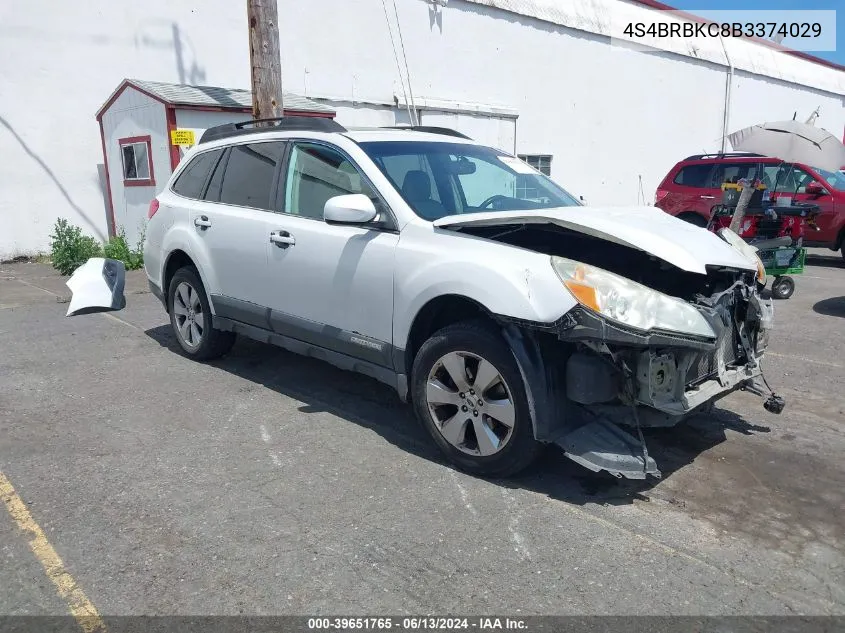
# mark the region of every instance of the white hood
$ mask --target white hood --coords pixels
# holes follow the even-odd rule
[[[756,271],[756,262],[752,262],[715,234],[672,216],[654,207],[588,207],[584,206],[526,211],[504,211],[451,215],[432,222],[436,228],[456,228],[466,226],[486,226],[552,223],[574,231],[644,251],[686,271],[706,274],[705,266],[721,266]]]

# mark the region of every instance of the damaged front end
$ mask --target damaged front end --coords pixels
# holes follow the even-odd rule
[[[563,432],[553,441],[563,447],[569,457],[592,470],[606,470],[618,476],[637,478],[660,474],[656,463],[649,455],[640,430],[644,427],[672,426],[735,390],[749,388],[758,391],[756,381],[762,378],[761,358],[766,347],[773,314],[771,301],[762,299],[753,286],[741,280],[727,289],[708,297],[698,296],[693,303],[714,330],[715,338],[688,337],[672,333],[639,333],[611,323],[583,308],[575,308],[559,325],[557,335],[560,340],[574,344],[564,366],[566,399],[571,403]]]
[[[672,427],[691,415],[707,410],[715,401],[738,389],[746,389],[765,395],[758,382],[765,382],[761,365],[773,319],[772,302],[761,297],[754,271],[718,268],[693,277],[664,268],[651,276],[652,288],[589,265],[569,261],[554,262],[563,282],[580,303],[552,325],[532,328],[505,326],[506,334],[529,381],[537,440],[559,444],[571,459],[593,471],[605,470],[616,476],[637,479],[661,475],[658,466],[649,454],[642,432],[643,427]],[[778,413],[783,407],[783,401],[772,393],[765,407]]]

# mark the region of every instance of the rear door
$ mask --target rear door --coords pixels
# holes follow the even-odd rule
[[[702,202],[709,217],[713,206],[721,204],[723,192],[721,188],[723,183],[736,183],[743,178],[753,182],[761,173],[761,165],[755,161],[724,161],[716,163],[715,168],[711,173],[709,182],[706,190],[702,197]]]
[[[207,247],[213,270],[211,275],[215,280],[212,299],[217,315],[244,322],[266,327],[265,308],[261,303],[265,295],[264,289],[267,279],[267,220],[273,213],[275,194],[281,161],[285,146],[282,141],[263,141],[230,146],[214,169],[208,183],[203,208],[192,210],[189,221],[190,225]]]
[[[669,192],[663,199],[659,205],[663,210],[672,215],[678,216],[682,214],[694,213],[705,219],[709,217],[710,208],[714,199],[714,193],[709,189],[714,163],[690,163],[681,168],[666,188]]]

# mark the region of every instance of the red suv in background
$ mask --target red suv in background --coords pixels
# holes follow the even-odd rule
[[[819,231],[806,233],[804,244],[808,246],[822,246],[837,250],[842,249],[845,256],[845,174],[823,170],[799,163],[784,163],[781,159],[746,153],[693,155],[676,164],[657,188],[654,204],[663,211],[700,226],[706,225],[714,205],[720,204],[722,196],[721,186],[722,182],[736,182],[739,178],[760,179],[772,192],[772,197],[791,197],[794,202],[810,202],[819,206],[821,211],[817,221]]]

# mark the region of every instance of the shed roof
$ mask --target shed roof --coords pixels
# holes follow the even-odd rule
[[[210,107],[243,111],[252,111],[252,91],[243,89],[232,89],[220,87],[179,84],[125,78],[95,115],[99,119],[115,99],[127,86],[131,86],[169,105],[188,108],[197,107],[201,108]],[[299,95],[283,93],[285,110],[333,115],[336,111],[330,107]]]

